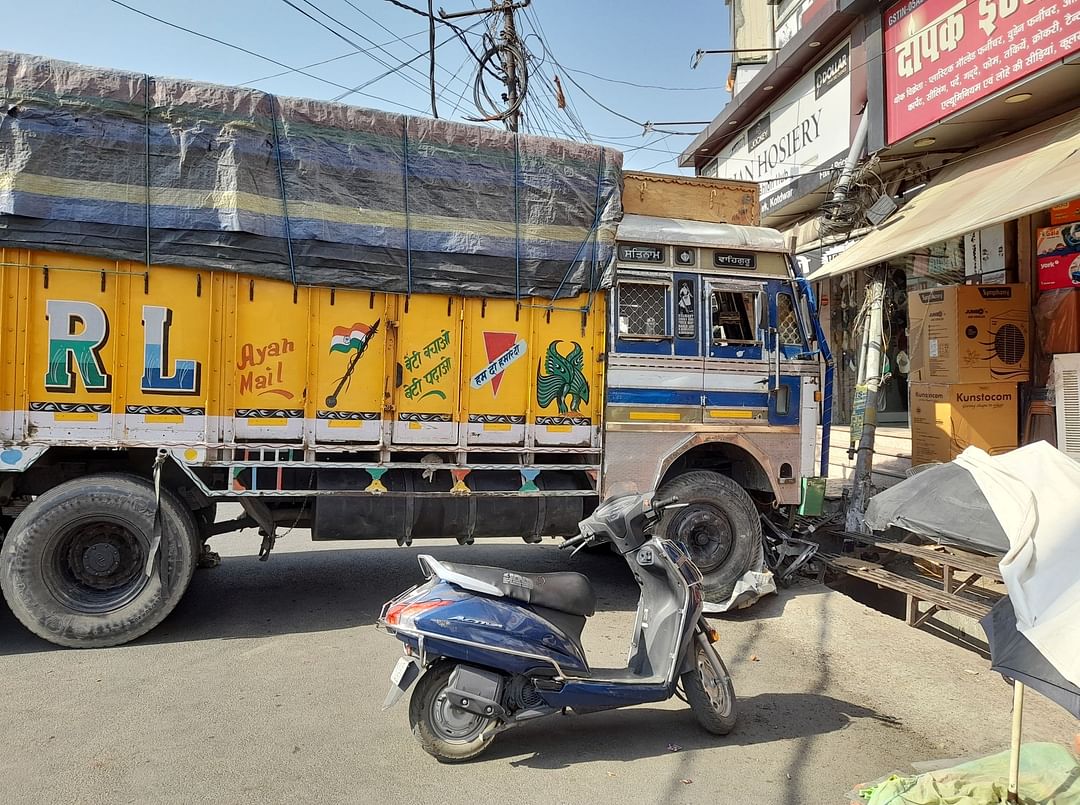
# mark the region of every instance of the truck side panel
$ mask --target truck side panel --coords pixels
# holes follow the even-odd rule
[[[521,450],[598,449],[603,382],[604,297],[587,295],[546,305],[523,301],[301,287],[270,279],[113,261],[97,257],[5,250],[0,273],[0,437],[8,441],[102,445],[283,446],[334,449],[422,450],[431,448]]]

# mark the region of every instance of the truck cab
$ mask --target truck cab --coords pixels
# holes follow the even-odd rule
[[[722,572],[723,584],[712,574],[722,597],[742,571],[753,568],[761,532],[756,515],[746,518],[743,511],[754,507],[748,492],[778,504],[799,505],[804,479],[819,474],[815,461],[826,365],[813,301],[787,252],[780,233],[766,228],[628,214],[620,224],[609,316],[602,498],[623,485],[671,492],[696,495],[702,501],[665,519],[668,535],[683,540],[709,581],[710,570]]]

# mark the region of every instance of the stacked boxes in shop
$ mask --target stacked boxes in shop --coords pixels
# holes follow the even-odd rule
[[[977,446],[992,454],[1004,453],[1018,445],[1019,384],[1029,379],[1031,358],[1030,339],[1030,296],[1028,285],[959,285],[912,292],[908,295],[911,363],[909,383],[913,465],[950,461],[968,446]]]
[[[1059,354],[1080,352],[1080,199],[1050,209],[1051,226],[1038,229],[1036,236],[1039,295],[1035,315],[1043,353],[1048,356]]]

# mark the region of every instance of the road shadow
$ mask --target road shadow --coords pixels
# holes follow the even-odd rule
[[[576,763],[600,761],[632,761],[661,756],[676,751],[744,747],[781,741],[811,738],[844,729],[857,720],[869,718],[885,727],[902,727],[898,720],[866,707],[817,693],[769,693],[738,700],[739,721],[729,736],[714,736],[701,729],[689,709],[673,710],[640,707],[583,716],[553,717],[501,734],[484,757],[491,759],[510,759],[510,765],[539,769],[564,769]]]
[[[423,579],[416,556],[425,552],[447,561],[501,566],[536,574],[572,570],[585,574],[595,586],[600,611],[631,611],[636,608],[638,589],[625,563],[610,554],[578,554],[572,561],[553,545],[477,544],[471,546],[419,544],[407,548],[358,546],[338,549],[276,551],[267,562],[259,562],[255,556],[225,556],[220,567],[197,571],[189,588],[173,613],[146,636],[128,645],[144,645],[201,640],[248,638],[338,630],[374,624],[385,602]],[[0,606],[0,656],[49,651],[58,648],[25,630],[6,606]]]

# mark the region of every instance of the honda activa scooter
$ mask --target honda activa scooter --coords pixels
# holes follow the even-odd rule
[[[409,721],[424,750],[443,762],[459,762],[478,756],[501,731],[544,716],[607,710],[679,697],[688,702],[699,723],[713,734],[726,735],[735,724],[735,694],[730,676],[713,645],[719,637],[702,616],[701,575],[679,544],[651,535],[665,508],[678,504],[675,498],[650,504],[643,495],[611,499],[580,524],[580,533],[559,546],[576,552],[586,546],[610,541],[629,565],[641,591],[627,666],[615,669],[591,668],[581,645],[582,630],[595,609],[595,594],[586,576],[572,572],[532,574],[491,567],[443,563],[426,554],[418,557],[428,581],[399,595],[384,606],[378,625],[403,642],[405,653],[393,671],[384,710],[396,702],[419,679],[409,703]]]

